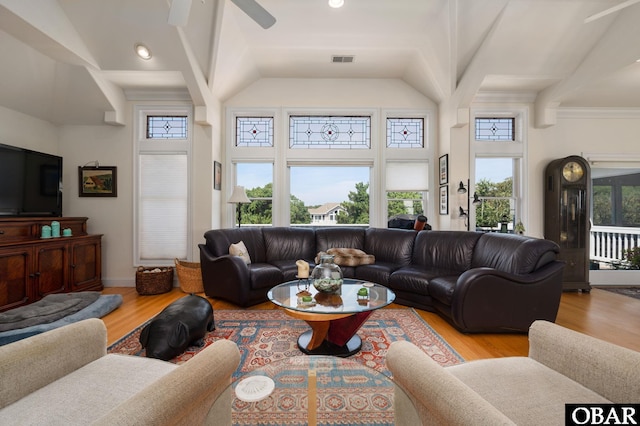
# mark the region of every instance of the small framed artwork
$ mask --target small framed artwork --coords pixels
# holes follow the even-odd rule
[[[439,214],[442,215],[447,215],[448,213],[448,186],[446,185],[444,186],[440,186],[439,197]]]
[[[117,167],[104,167],[78,167],[79,181],[79,197],[117,197]]]
[[[448,184],[448,154],[446,154],[440,157],[439,158],[439,184],[442,185]]]
[[[221,168],[221,164],[220,162],[214,161],[214,183],[213,185],[215,190],[221,190],[221,179],[222,175]]]

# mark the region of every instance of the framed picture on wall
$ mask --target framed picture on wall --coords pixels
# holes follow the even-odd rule
[[[439,158],[439,183],[440,185],[444,185],[448,183],[448,154],[446,154],[440,157]]]
[[[440,215],[447,215],[448,213],[448,186],[446,185],[444,186],[440,186],[439,197],[439,211]]]
[[[222,176],[221,167],[221,163],[214,161],[214,185],[213,185],[215,190],[221,190],[221,174]]]
[[[117,167],[78,167],[79,179],[79,197],[117,197]]]

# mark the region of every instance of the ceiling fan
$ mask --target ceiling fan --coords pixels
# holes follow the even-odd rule
[[[617,5],[595,14],[588,17],[584,20],[584,23],[588,23],[615,12],[630,6],[636,3],[640,2],[640,0],[627,0]]]
[[[255,0],[230,0],[234,4],[250,17],[263,28],[267,29],[274,25],[276,21],[275,17],[274,17]],[[193,0],[172,0],[169,12],[168,23],[174,26],[184,26],[187,24],[192,1]]]

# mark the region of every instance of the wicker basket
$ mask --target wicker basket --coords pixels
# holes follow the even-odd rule
[[[141,295],[152,295],[170,292],[173,286],[173,267],[139,267],[136,272],[136,290]],[[154,271],[156,270],[160,270],[156,272],[144,272],[147,271]]]
[[[200,263],[190,262],[175,259],[175,266],[181,290],[186,293],[199,293],[204,292]]]

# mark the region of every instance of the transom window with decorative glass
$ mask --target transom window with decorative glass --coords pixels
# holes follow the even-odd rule
[[[188,121],[188,116],[152,115],[147,115],[146,132],[146,139],[187,139]]]
[[[475,141],[515,141],[515,118],[511,117],[489,118],[475,118]]]
[[[316,148],[329,149],[371,149],[371,118],[367,116],[290,116],[290,124],[289,128],[290,134],[290,148],[297,149],[312,149]]]
[[[387,148],[424,148],[424,118],[387,118]]]
[[[273,117],[236,117],[236,146],[241,147],[255,148],[264,147],[274,147],[274,121]]]

